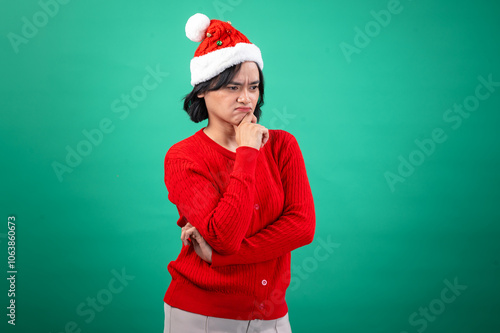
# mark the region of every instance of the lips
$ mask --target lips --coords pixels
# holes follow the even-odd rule
[[[251,108],[249,107],[240,107],[235,109],[238,111],[246,112],[251,111]]]

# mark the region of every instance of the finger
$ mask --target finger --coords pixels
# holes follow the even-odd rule
[[[181,230],[181,239],[184,243],[184,240],[188,237],[185,237],[185,233],[188,229],[193,227],[188,221],[185,226],[181,228],[182,232]]]
[[[211,246],[210,246],[199,232],[197,232],[192,236],[194,237],[193,242],[196,242],[199,247],[204,251],[202,252],[211,252],[212,250]]]
[[[188,239],[191,235],[193,231],[194,230],[192,229],[197,230],[193,227],[189,228],[183,228],[183,230],[181,234],[181,239],[184,245],[188,246],[190,244]]]
[[[186,224],[186,225],[181,228],[181,230],[185,232],[187,230],[191,228],[193,226],[190,226]]]
[[[253,115],[253,111],[251,112],[245,113],[247,114],[243,117],[238,126],[239,126],[244,123],[246,122],[250,123],[254,121],[252,121],[254,116]]]
[[[191,238],[192,240],[197,242],[199,245],[199,243],[204,241],[203,237],[201,235],[198,230],[195,230],[192,235]]]
[[[266,129],[263,134],[263,144],[265,144],[269,139],[269,131]]]
[[[190,244],[188,239],[189,235],[188,236],[185,232],[182,239],[182,242],[184,246],[188,246]]]
[[[251,122],[252,123],[256,124],[257,122],[257,118],[253,113],[252,111],[252,115]]]
[[[186,245],[184,241],[185,241],[185,228],[182,228],[181,230],[181,234],[180,239],[181,237],[181,242],[185,245]]]
[[[189,238],[193,239],[196,232],[198,232],[196,228],[194,227],[190,227],[192,228],[187,229],[185,233],[186,242],[187,242],[189,241],[188,237]],[[190,243],[186,244],[189,245],[189,244]]]

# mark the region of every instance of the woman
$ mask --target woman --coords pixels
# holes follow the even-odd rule
[[[313,242],[315,227],[315,208],[302,154],[294,136],[283,130],[270,130],[257,123],[261,115],[264,93],[263,63],[260,50],[228,22],[209,20],[204,14],[195,14],[186,23],[186,34],[192,41],[201,42],[191,62],[191,83],[194,88],[185,98],[184,109],[195,123],[208,118],[208,125],[170,148],[165,156],[165,183],[169,193],[169,200],[177,206],[183,246],[177,259],[167,265],[172,280],[164,296],[165,318],[164,333],[229,332],[291,332],[285,295],[290,282],[290,251]]]

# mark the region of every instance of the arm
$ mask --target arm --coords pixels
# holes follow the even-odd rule
[[[236,158],[226,191],[222,196],[211,180],[213,177],[208,169],[200,167],[197,163],[184,158],[180,158],[168,153],[165,159],[165,183],[169,193],[169,200],[177,206],[179,213],[197,229],[201,235],[213,249],[221,254],[229,254],[237,252],[239,248],[251,221],[253,209],[252,205],[255,189],[255,169],[259,150],[248,146],[243,146],[236,149]]]
[[[294,136],[289,133],[289,139],[282,151],[286,154],[280,167],[281,177],[285,195],[285,208],[281,217],[251,237],[243,238],[239,251],[231,255],[223,255],[217,251],[212,252],[212,267],[239,264],[247,264],[265,261],[273,259],[312,242],[315,229],[315,211],[313,198],[305,167],[304,160],[298,144]]]

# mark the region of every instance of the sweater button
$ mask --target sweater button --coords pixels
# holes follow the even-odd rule
[[[263,279],[265,280],[262,280],[262,285],[266,286],[267,284],[267,280]]]
[[[260,303],[259,307],[260,309],[264,309],[264,303]]]
[[[257,204],[255,204],[254,207],[257,211],[259,209],[259,205]]]

